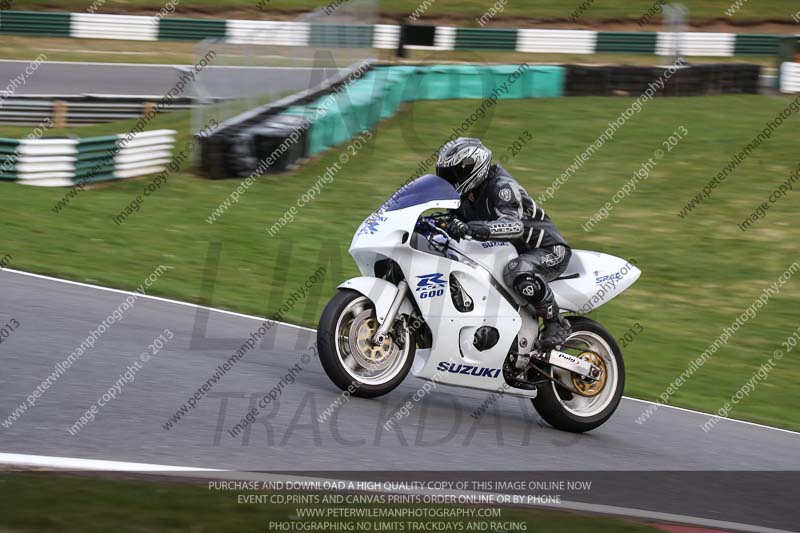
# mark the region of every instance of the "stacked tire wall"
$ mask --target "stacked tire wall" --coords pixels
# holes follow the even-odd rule
[[[697,96],[727,94],[757,94],[759,86],[760,66],[751,64],[705,64],[693,66],[679,67],[672,72],[666,67],[628,66],[591,66],[571,65],[567,66],[565,96],[639,96],[652,86],[656,89],[656,94],[663,96]],[[656,80],[663,80],[663,88]]]
[[[305,92],[234,118],[222,125],[213,136],[201,142],[203,167],[207,175],[212,178],[252,176],[283,171],[306,158],[348,141],[363,131],[371,129],[381,120],[393,116],[404,103],[420,100],[455,99],[510,99],[559,97],[563,95],[565,68],[552,66],[484,65],[442,65],[438,66],[389,66],[351,71],[346,78],[329,84],[325,87]]]

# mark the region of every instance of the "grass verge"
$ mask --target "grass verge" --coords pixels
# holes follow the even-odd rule
[[[267,531],[269,522],[294,523],[321,522],[314,519],[299,519],[296,514],[298,507],[321,509],[354,509],[363,506],[355,505],[338,506],[327,504],[313,505],[237,504],[237,495],[253,491],[211,491],[200,484],[125,480],[112,480],[39,473],[0,473],[0,486],[3,490],[0,518],[0,529],[11,532],[50,531],[83,533],[116,531],[136,533],[151,532],[244,532]],[[581,515],[566,512],[502,509],[500,519],[476,519],[471,523],[510,522],[525,523],[528,531],[546,530],[555,533],[655,533],[655,528],[621,519]],[[385,531],[411,531],[409,519],[396,520],[402,525]],[[352,524],[361,520],[349,518],[325,519]],[[455,531],[453,522],[449,521],[448,531]],[[464,531],[468,523],[462,519]],[[355,530],[342,527],[341,531]],[[391,508],[409,507],[397,505]]]

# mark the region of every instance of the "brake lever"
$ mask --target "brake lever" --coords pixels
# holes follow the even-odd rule
[[[438,249],[442,252],[446,252],[449,248],[450,243],[452,239],[446,231],[439,227],[434,223],[429,220],[425,220],[427,224],[433,231],[428,234],[428,240],[432,247]],[[442,235],[445,239],[444,243],[437,243],[433,241],[434,234]]]
[[[447,238],[448,242],[451,238],[447,232],[442,228],[441,228],[429,220],[427,222],[428,224],[435,232],[440,234]]]

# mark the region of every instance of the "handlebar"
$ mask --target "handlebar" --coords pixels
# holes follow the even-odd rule
[[[441,234],[447,235],[445,231],[450,221],[453,217],[449,214],[443,213],[432,215],[419,217],[416,226],[417,231],[423,234],[427,234],[431,230]]]
[[[432,215],[419,217],[415,229],[419,233],[425,236],[430,240],[433,233],[441,235],[447,240],[445,244],[446,246],[452,238],[446,231],[448,225],[455,217],[449,213],[439,213]],[[465,236],[465,239],[470,240],[471,236]]]

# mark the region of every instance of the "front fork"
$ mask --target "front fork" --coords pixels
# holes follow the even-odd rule
[[[381,345],[386,341],[386,336],[394,323],[399,309],[407,295],[408,291],[408,283],[404,280],[398,283],[398,289],[394,299],[392,302],[384,320],[373,337],[372,340],[373,345]]]

